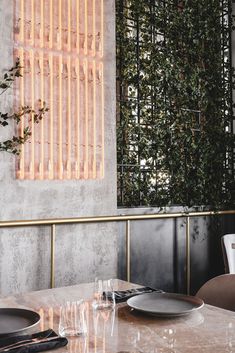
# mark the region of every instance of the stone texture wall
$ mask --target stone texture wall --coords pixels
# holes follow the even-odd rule
[[[115,104],[116,100],[115,89],[115,0],[104,0],[105,18],[104,30],[105,36],[105,72],[104,76],[105,84],[105,176],[103,180],[45,181],[15,180],[15,161],[14,157],[4,152],[0,152],[0,220],[47,218],[75,217],[116,214],[116,169]],[[90,281],[97,275],[116,277],[117,273],[117,248],[116,227],[111,224],[98,224],[96,225],[81,225],[61,226],[56,228],[56,274],[55,282],[56,286],[61,286]],[[29,228],[13,228],[0,230],[0,295],[6,295],[11,293],[48,288],[50,284],[50,227],[31,227]],[[0,73],[10,67],[13,62],[12,54],[13,32],[13,0],[0,0],[0,46],[1,50]],[[12,93],[8,92],[4,97],[0,96],[0,111],[12,109]],[[1,139],[13,133],[13,127],[7,130],[1,128]]]

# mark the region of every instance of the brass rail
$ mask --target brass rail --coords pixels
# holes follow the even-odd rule
[[[191,212],[165,213],[151,214],[129,215],[101,216],[73,218],[49,219],[22,220],[0,221],[0,228],[16,227],[39,226],[50,226],[51,230],[51,288],[53,288],[55,283],[55,254],[56,232],[56,225],[87,223],[114,222],[126,222],[126,273],[127,281],[131,281],[131,231],[130,227],[131,221],[135,221],[157,219],[184,218],[186,219],[185,237],[186,241],[186,283],[187,293],[190,293],[191,270],[190,257],[191,253],[190,248],[190,218],[197,217],[221,215],[235,215],[235,210],[228,210],[226,211],[211,211]]]

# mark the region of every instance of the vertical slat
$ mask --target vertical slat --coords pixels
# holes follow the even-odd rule
[[[58,50],[61,50],[62,48],[62,0],[58,0],[59,11],[57,12],[59,12],[58,25],[58,31],[59,39],[58,46]]]
[[[97,135],[96,128],[97,119],[96,106],[97,103],[96,98],[96,62],[97,61],[93,60],[93,76],[92,74],[93,80],[93,177],[95,180],[96,176],[96,133]]]
[[[71,0],[67,0],[67,4],[68,8],[67,7],[68,22],[67,21],[68,25],[67,31],[68,33],[68,52],[72,51],[71,50]]]
[[[85,4],[84,22],[85,20],[84,36],[85,34],[84,43],[84,54],[87,55],[88,51],[88,5],[87,7],[88,0],[86,0],[84,6]]]
[[[77,89],[76,95],[77,99],[76,100],[76,153],[75,172],[75,176],[76,178],[80,178],[80,61],[78,56],[75,61],[76,69],[76,91]],[[76,26],[77,46],[77,54],[79,54],[80,50],[80,34],[79,36],[80,30],[80,1],[78,0],[76,2]]]
[[[71,179],[71,59],[69,55],[67,58],[67,62],[68,80],[67,78],[68,85],[67,90],[68,88],[67,95],[67,178],[70,179]]]
[[[105,177],[104,176],[104,76],[103,63],[100,64],[101,70],[101,98],[102,102],[101,107],[101,113],[102,119],[101,123],[102,129],[101,128],[102,144],[102,159],[101,178]],[[103,0],[99,0],[101,1],[101,15],[100,13],[101,19],[101,58],[103,58],[104,48],[104,5]]]
[[[96,0],[93,0],[93,10],[92,17],[93,29],[92,46],[92,55],[95,56],[96,54]]]
[[[76,69],[77,90],[76,109],[76,169],[76,178],[80,178],[80,62],[79,58],[76,59],[76,63],[77,71]]]
[[[59,106],[58,127],[58,143],[59,147],[58,166],[58,175],[59,179],[63,179],[63,162],[62,153],[63,149],[62,148],[63,144],[62,133],[62,96],[63,98],[62,91],[62,65],[63,67],[62,58],[62,54],[60,54],[59,57],[59,71],[58,76],[59,76],[58,80],[59,90]],[[61,50],[62,48],[62,0],[59,0],[59,21],[58,25],[59,41],[58,49]]]
[[[84,135],[85,139],[84,145],[85,149],[83,159],[84,157],[84,173],[83,178],[86,179],[88,178],[88,112],[89,114],[88,107],[88,63],[87,59],[88,47],[88,0],[86,0],[84,4],[84,55],[86,56],[83,63],[85,80],[85,103],[84,101],[85,107],[85,115],[84,119],[85,119],[84,123],[85,127],[85,133],[84,131],[85,137]]]
[[[43,180],[44,174],[44,119],[42,119],[40,125],[41,125],[40,136],[40,153],[39,172],[39,178]],[[40,52],[40,82],[40,90],[41,108],[43,108],[44,96],[44,56],[43,52]],[[43,49],[44,47],[44,2],[45,1],[41,0],[40,13],[40,20],[41,24],[40,29],[40,48]]]
[[[84,61],[85,85],[85,151],[84,170],[84,178],[87,179],[88,177],[88,170],[89,152],[89,148],[88,144],[89,140],[88,117],[89,112],[88,99],[88,62],[86,58]]]
[[[50,30],[49,28],[50,32],[49,43],[49,48],[52,49],[53,47],[53,33],[54,35],[53,27],[54,23],[53,18],[53,0],[50,0]]]
[[[49,64],[50,86],[49,90],[50,94],[50,134],[49,138],[50,148],[49,156],[48,169],[48,175],[49,179],[53,179],[54,177],[54,80],[54,67],[53,53],[49,53]],[[49,9],[50,13],[49,18],[49,34],[50,32],[49,39],[49,48],[52,49],[53,47],[53,39],[54,33],[53,28],[54,24],[53,17],[53,0],[50,0]]]
[[[100,177],[103,178],[104,176],[104,80],[103,63],[100,63],[101,81],[101,173]]]
[[[21,20],[20,33],[20,40],[23,46],[24,42],[24,36],[25,20],[24,5],[24,0],[21,0],[20,3],[20,16]]]
[[[96,103],[97,105],[96,98],[96,62],[97,61],[93,60],[93,76],[92,74],[93,80],[93,168],[92,166],[93,172],[93,177],[95,180],[96,176],[96,118]],[[92,18],[93,32],[92,53],[95,58],[96,54],[96,0],[93,0],[93,9]]]
[[[71,127],[71,56],[70,58],[71,50],[71,0],[68,0],[67,4],[68,8],[67,7],[68,19],[68,48],[68,52],[69,54],[67,58],[67,72],[68,76],[67,81],[68,86],[67,89],[67,167],[67,171],[66,169],[68,179],[71,179]]]
[[[31,121],[32,119],[31,126],[31,152],[30,171],[30,178],[33,179],[35,178],[35,134],[34,123],[33,118],[34,120],[34,114],[31,114]],[[35,104],[34,106],[35,98],[35,81],[34,83],[35,77],[35,72],[34,67],[35,69],[34,54],[34,50],[30,50],[30,56],[31,76],[31,106],[34,111],[35,107]]]
[[[76,31],[77,45],[76,43],[77,47],[77,54],[79,54],[80,50],[80,25],[79,27],[80,21],[80,1],[78,0],[76,2]]]
[[[62,84],[62,65],[63,67],[62,59],[62,55],[59,55],[59,74],[58,72],[59,78],[59,83],[58,81],[59,87],[59,107],[58,126],[58,136],[59,154],[58,158],[59,170],[59,179],[62,179],[63,177],[63,158],[62,154],[63,150],[62,148],[63,146],[62,127]]]
[[[49,173],[49,179],[53,179],[54,175],[54,128],[54,85],[53,78],[54,80],[53,73],[54,72],[53,67],[54,63],[53,62],[53,54],[49,54],[49,58],[50,76],[50,139],[49,137],[50,143],[50,148],[49,167],[48,165]]]
[[[103,0],[99,0],[101,1],[101,8],[100,6],[101,12],[100,14],[101,18],[101,57],[103,57],[104,51],[104,5]]]
[[[41,0],[40,9],[40,48],[43,48],[44,46],[44,0]]]
[[[34,46],[35,34],[35,13],[34,4],[34,0],[31,0],[31,45]]]
[[[44,123],[43,118],[40,123],[41,127],[40,134],[40,153],[39,172],[39,178],[42,179],[43,179],[44,175]],[[40,62],[40,94],[41,104],[41,108],[43,107],[44,97],[44,56],[43,52],[40,52],[39,58]]]

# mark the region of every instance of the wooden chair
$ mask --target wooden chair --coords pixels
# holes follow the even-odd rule
[[[235,311],[235,274],[224,274],[211,279],[205,283],[199,290],[196,295],[200,298],[207,304],[208,304],[228,310]]]
[[[235,234],[225,234],[221,239],[221,241],[223,256],[225,268],[225,272],[234,274],[235,272]]]

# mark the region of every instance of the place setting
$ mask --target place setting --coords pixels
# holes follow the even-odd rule
[[[92,318],[94,331],[94,335],[102,335],[101,328],[110,326],[106,333],[113,334],[115,318],[115,309],[116,302],[114,297],[113,282],[111,279],[107,280],[96,279],[93,285],[92,298],[86,301],[82,297],[75,300],[70,300],[64,301],[62,305],[54,311],[52,322],[57,329],[58,333],[51,329],[36,332],[41,321],[45,319],[43,313],[41,318],[38,312],[32,310],[21,308],[0,308],[0,353],[33,353],[55,349],[69,345],[69,350],[78,346],[78,338],[80,347],[82,340],[84,348],[87,344],[87,339],[89,328],[89,312],[92,312]]]

